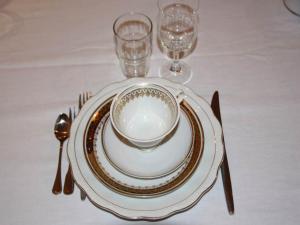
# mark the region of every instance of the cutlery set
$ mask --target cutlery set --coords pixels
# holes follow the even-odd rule
[[[57,139],[59,140],[60,144],[58,164],[57,171],[55,179],[52,190],[52,193],[57,195],[61,193],[62,191],[61,174],[61,163],[63,147],[64,142],[69,138],[71,125],[76,116],[75,109],[74,107],[73,113],[71,108],[69,108],[69,114],[67,115],[64,113],[59,115],[55,123],[54,132]],[[69,195],[73,193],[74,191],[74,180],[72,174],[72,169],[70,164],[69,164],[67,172],[65,176],[63,191],[64,194]],[[85,93],[79,95],[78,106],[78,114],[85,103],[91,96],[88,92],[83,92]],[[85,200],[86,196],[85,192],[81,190],[80,191],[81,200]]]

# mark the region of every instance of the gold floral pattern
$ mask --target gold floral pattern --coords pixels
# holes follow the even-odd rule
[[[144,96],[156,98],[160,99],[162,101],[167,104],[173,114],[177,113],[176,112],[176,107],[175,109],[176,104],[175,100],[174,100],[168,95],[162,91],[154,88],[148,87],[142,87],[144,88],[139,88],[132,91],[121,97],[120,101],[119,99],[119,104],[117,104],[116,109],[115,108],[117,114],[120,114],[125,105],[131,101],[137,98],[144,97]]]

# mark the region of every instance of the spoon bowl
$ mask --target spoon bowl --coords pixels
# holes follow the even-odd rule
[[[68,116],[64,113],[59,115],[55,123],[54,130],[55,135],[58,140],[60,141],[64,141],[69,137],[70,133],[71,122]]]

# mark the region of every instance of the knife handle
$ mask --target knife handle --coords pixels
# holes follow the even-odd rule
[[[69,195],[73,193],[74,189],[74,182],[72,174],[71,166],[69,163],[69,167],[67,173],[65,177],[64,188],[63,190],[64,194]]]
[[[223,183],[225,195],[228,211],[230,215],[234,214],[234,205],[233,198],[231,181],[230,172],[228,164],[227,156],[226,151],[224,137],[222,137],[224,145],[224,156],[223,161],[221,167],[221,171]]]

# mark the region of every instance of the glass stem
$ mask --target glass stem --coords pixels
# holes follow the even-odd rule
[[[171,71],[175,73],[180,73],[181,71],[181,66],[179,61],[177,60],[175,60],[171,63],[170,70]]]

